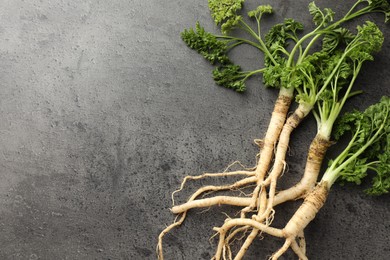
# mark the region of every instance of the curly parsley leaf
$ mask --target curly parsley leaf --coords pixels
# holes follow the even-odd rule
[[[333,21],[334,15],[335,13],[329,8],[324,8],[323,12],[319,7],[318,8],[314,2],[310,2],[308,7],[309,11],[313,18],[313,21],[316,26],[320,26],[325,27],[331,22]]]
[[[222,29],[222,33],[226,34],[235,26],[236,26],[238,22],[241,18],[241,16],[237,15],[237,12],[241,10],[244,0],[208,0],[208,5],[211,12],[211,15],[217,25],[221,25]]]
[[[228,47],[226,41],[218,40],[215,36],[208,32],[206,32],[204,28],[198,23],[196,23],[195,30],[191,28],[192,29],[187,29],[182,32],[181,36],[184,42],[192,49],[196,50],[200,54],[212,64],[218,63],[223,64],[227,64],[231,63],[230,59],[228,58],[227,53]]]
[[[280,48],[284,48],[287,47],[287,40],[289,39],[293,39],[293,41],[296,37],[296,32],[299,31],[303,30],[303,25],[293,19],[286,19],[285,18],[284,23],[280,23],[275,25],[269,30],[265,36],[265,44],[270,50],[272,52]]]
[[[231,64],[227,65],[218,67],[213,70],[213,77],[216,83],[221,86],[232,89],[236,90],[238,92],[242,92],[246,89],[244,81],[245,81],[245,77],[246,75],[241,72],[241,67],[238,65]]]
[[[273,9],[272,6],[268,5],[260,5],[254,10],[252,10],[248,12],[248,16],[252,18],[260,19],[260,17],[264,14],[271,14],[273,13]]]
[[[322,42],[322,50],[328,52],[330,52],[334,50],[339,46],[343,44],[344,45],[346,45],[354,39],[355,37],[348,29],[341,27],[334,29],[332,32],[325,35]]]
[[[336,169],[336,175],[342,182],[352,182],[357,184],[361,183],[363,179],[371,173],[376,174],[372,179],[372,187],[364,191],[371,195],[379,195],[390,192],[390,97],[382,97],[379,103],[372,105],[363,112],[355,111],[345,114],[338,123],[335,134],[337,139],[343,136],[348,132],[352,133],[352,138],[346,149],[334,160],[330,164],[330,168]]]

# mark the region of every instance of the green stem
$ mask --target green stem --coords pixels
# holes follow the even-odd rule
[[[384,121],[379,128],[372,137],[368,140],[364,146],[363,146],[357,151],[349,158],[338,166],[336,167],[337,163],[342,160],[348,155],[349,151],[349,150],[352,146],[354,141],[359,133],[359,128],[355,133],[354,137],[340,156],[338,156],[334,162],[333,162],[331,167],[326,171],[322,179],[328,182],[329,188],[335,182],[340,175],[339,175],[342,170],[349,164],[359,156],[371,145],[377,140],[377,138],[381,133],[385,125],[386,120],[384,120]],[[388,117],[389,111],[386,111],[386,118]]]
[[[288,57],[290,56],[290,53],[289,53],[282,47],[279,48],[275,50],[278,50],[284,54]],[[301,55],[301,51],[300,49],[300,53]]]
[[[235,47],[244,43],[243,41],[238,41],[234,43],[227,46],[227,50],[229,50]]]
[[[254,71],[244,72],[242,72],[242,74],[246,74],[244,78],[243,77],[243,81],[244,81],[251,76],[258,73],[261,73],[267,69],[265,68],[261,69],[259,69]]]
[[[359,62],[356,69],[355,69],[354,73],[353,78],[352,78],[347,90],[345,93],[343,98],[341,102],[340,109],[337,113],[338,114],[333,117],[335,117],[334,121],[337,118],[339,113],[340,113],[341,109],[344,105],[346,101],[349,97],[351,95],[349,95],[352,89],[352,87],[354,84],[354,83],[356,80],[362,66],[362,62]]]
[[[240,74],[235,76],[232,78],[237,79],[242,78],[243,81],[244,79],[244,81],[251,76],[258,73],[261,73],[267,69],[265,68],[261,68],[263,69],[260,69],[252,71],[243,71],[239,73]]]
[[[371,162],[366,164],[367,168],[371,170],[375,171],[379,170],[375,167],[372,167],[372,165],[378,164],[381,162],[379,161],[373,161]]]
[[[333,78],[334,74],[337,72],[348,52],[345,52],[341,58],[338,62],[334,69],[332,70],[331,74],[327,79],[321,88],[318,92],[316,96],[316,100],[318,100],[323,91],[327,88],[328,84],[330,83]]]
[[[360,0],[356,2],[351,8],[348,12],[344,17],[348,17],[351,13],[361,2]]]
[[[243,21],[241,19],[241,25],[245,26],[240,28],[244,29],[246,31],[255,38],[259,42],[261,47],[262,47],[263,52],[267,55],[274,64],[275,65],[277,65],[277,63],[274,58],[271,54],[261,38],[253,30],[250,26]]]
[[[336,22],[324,29],[325,30],[331,30],[335,27],[336,27],[345,22],[362,15],[369,13],[371,9],[370,8],[369,6],[363,8],[359,10],[354,13],[351,14],[351,13],[356,6],[355,7],[356,3],[350,10],[343,18]],[[360,0],[359,2],[361,2]]]
[[[349,151],[353,145],[359,133],[360,126],[353,136],[351,140],[341,154],[333,161],[331,165],[326,171],[323,177],[321,178],[324,180],[328,179],[332,180],[334,177],[334,175],[337,175],[338,173],[335,169],[340,161],[344,160],[349,153]],[[337,179],[334,179],[332,183],[333,185],[333,182]]]
[[[302,62],[302,61],[307,55],[310,49],[315,42],[321,35],[319,34],[314,37],[313,38],[305,49],[305,50],[298,60],[297,63],[298,64]]]
[[[359,16],[372,12],[376,12],[375,11],[371,11],[371,7],[367,6],[368,7],[365,7],[359,10],[354,13],[350,14],[351,13],[347,13],[347,15],[345,15],[343,19],[346,19],[343,21],[347,21]]]
[[[355,91],[349,94],[348,97],[349,98],[353,97],[354,96],[362,94],[364,92],[362,90],[359,90]]]
[[[334,75],[337,71],[341,65],[341,64],[346,57],[352,50],[360,45],[360,44],[353,45],[355,44],[356,38],[346,47],[345,52],[344,52],[337,64],[333,70],[331,74],[327,79],[324,84],[318,92],[316,98],[317,101],[319,97],[326,88],[332,79]]]
[[[260,14],[259,18],[256,18],[257,22],[258,33],[258,37],[261,38],[261,29],[260,24],[261,16]]]
[[[291,52],[290,51],[290,56],[287,62],[286,67],[291,67],[292,65],[294,56],[296,52],[305,40],[313,36],[318,28],[318,26],[315,30],[307,34],[300,39],[295,45]]]
[[[251,75],[264,72],[267,68],[261,68],[263,69],[259,69],[254,71],[248,72],[249,75]]]
[[[382,124],[380,128],[375,134],[374,136],[370,138],[366,144],[362,147],[348,159],[342,163],[335,169],[336,175],[337,175],[340,173],[343,168],[344,168],[359,156],[374,142],[380,133],[384,126],[384,124]],[[335,178],[337,179],[338,176]]]
[[[343,18],[321,30],[320,29],[321,25],[323,24],[320,25],[315,29],[311,32],[307,34],[298,41],[291,52],[290,56],[287,63],[287,67],[291,67],[295,53],[299,47],[303,42],[304,41],[309,38],[313,35],[316,34],[321,35],[328,31],[330,31],[341,24],[354,18],[370,12],[376,12],[370,10],[372,9],[368,6],[361,9],[352,14],[352,12],[361,1],[360,1],[355,4]]]
[[[333,99],[333,103],[331,108],[326,110],[331,112],[327,113],[325,114],[327,115],[322,114],[321,117],[321,126],[319,131],[322,135],[326,136],[330,136],[333,126],[339,115],[347,99],[351,97],[350,93],[360,71],[362,64],[363,63],[359,62],[356,69],[355,68],[354,74],[344,95],[341,101],[339,102]],[[334,94],[334,99],[336,95]]]
[[[263,52],[264,52],[264,51],[261,46],[247,39],[235,37],[229,36],[219,35],[215,35],[216,38],[218,38],[234,40],[244,43],[246,43],[258,49]],[[230,46],[227,47],[230,49]]]

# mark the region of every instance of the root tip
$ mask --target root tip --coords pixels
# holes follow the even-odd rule
[[[265,147],[264,146],[264,140],[262,139],[256,139],[255,138],[254,143],[260,147],[261,148]]]

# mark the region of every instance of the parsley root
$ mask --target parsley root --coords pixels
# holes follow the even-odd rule
[[[273,253],[271,259],[279,259],[290,247],[300,259],[307,259],[306,252],[305,228],[315,217],[324,204],[332,185],[339,179],[359,184],[367,175],[367,170],[375,171],[376,175],[373,179],[373,187],[367,190],[368,194],[378,195],[390,191],[389,119],[390,103],[387,97],[363,112],[351,112],[340,120],[339,116],[348,99],[362,92],[352,90],[364,62],[373,60],[373,55],[380,50],[383,43],[383,34],[375,24],[368,21],[357,27],[356,34],[341,26],[346,22],[368,13],[384,13],[387,21],[390,16],[390,4],[385,0],[358,0],[345,15],[338,20],[334,20],[335,13],[329,8],[320,9],[313,1],[308,8],[315,26],[313,30],[301,36],[298,32],[303,30],[303,25],[292,19],[286,19],[281,23],[272,26],[266,34],[262,34],[261,25],[262,19],[273,12],[271,5],[262,5],[248,12],[248,17],[253,20],[255,27],[245,21],[240,13],[244,0],[209,0],[209,8],[215,23],[221,27],[222,35],[215,35],[207,31],[197,22],[195,28],[184,30],[181,36],[186,45],[200,54],[214,67],[212,74],[216,84],[239,92],[246,91],[246,81],[255,74],[261,74],[265,86],[279,89],[267,130],[263,139],[255,141],[260,147],[255,166],[249,169],[211,173],[185,177],[179,189],[172,193],[173,206],[171,210],[178,218],[162,231],[158,239],[157,252],[159,259],[163,259],[163,237],[174,228],[182,224],[189,210],[196,208],[205,208],[217,205],[227,205],[239,207],[239,217],[227,219],[223,225],[214,229],[220,237],[214,259],[242,259],[252,243],[261,232],[284,240],[283,245]],[[296,184],[284,190],[278,191],[278,180],[286,172],[287,162],[286,156],[293,132],[311,112],[317,121],[317,133],[309,148],[304,172],[300,181]],[[242,44],[246,44],[260,51],[264,59],[264,68],[258,68],[248,71],[242,71],[240,66],[234,63],[229,56],[229,51]],[[232,177],[239,179],[220,185],[207,185],[198,189],[182,204],[175,204],[173,195],[183,190],[187,181],[208,178]],[[317,182],[320,175],[321,166],[328,148],[333,144],[332,135],[335,131],[336,140],[346,132],[352,132],[351,142],[337,158],[331,161],[321,180]],[[303,199],[303,203],[282,229],[272,227],[275,214],[274,207],[287,201]],[[235,256],[230,246],[233,241],[246,238]],[[250,194],[232,196],[227,192],[240,189],[251,190]],[[290,106],[295,99],[298,107],[289,115]],[[234,30],[241,30],[244,36],[237,37]],[[225,191],[228,195],[219,195],[219,191]],[[338,127],[334,131],[334,125],[338,122]]]

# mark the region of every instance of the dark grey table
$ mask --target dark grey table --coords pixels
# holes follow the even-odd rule
[[[185,28],[192,27],[198,19],[209,31],[217,30],[209,15],[206,0],[198,1],[117,0],[109,1],[31,0],[0,1],[0,177],[0,259],[155,259],[155,247],[158,233],[174,219],[170,211],[170,195],[186,174],[220,171],[236,159],[249,166],[254,164],[257,149],[252,140],[263,136],[277,92],[264,88],[259,77],[251,79],[246,94],[239,94],[216,86],[210,76],[211,67],[198,55],[185,46],[178,35]],[[390,197],[368,198],[359,188],[335,186],[326,205],[307,229],[308,255],[311,259],[389,259]],[[212,227],[221,224],[225,217],[221,211],[233,214],[237,210],[222,206],[200,214],[200,210],[192,211],[184,225],[167,236],[164,243],[167,259],[210,259],[216,244],[208,243]],[[378,22],[385,33],[386,40],[383,49],[374,62],[365,65],[357,83],[357,88],[364,88],[365,94],[355,98],[348,107],[363,108],[378,100],[380,95],[389,94],[390,38],[389,27],[383,25],[383,17],[378,14],[366,17]],[[313,118],[308,118],[293,136],[288,159],[289,169],[281,181],[281,187],[298,180],[302,171],[308,145],[316,130]],[[306,7],[309,1],[270,0],[277,13],[264,24],[265,28],[285,17],[292,17],[309,25],[311,20]],[[262,57],[249,47],[242,47],[232,53],[232,58],[246,69],[261,67]],[[263,259],[279,247],[283,241],[266,239],[255,243],[248,255],[248,259]],[[332,7],[337,12],[347,9],[354,1],[323,1],[317,5]],[[279,207],[279,226],[293,213],[287,207]],[[198,186],[193,181],[177,199],[182,201]],[[247,9],[253,8],[259,1],[246,4]],[[296,259],[291,253],[284,259]],[[290,204],[295,208],[299,202]]]

